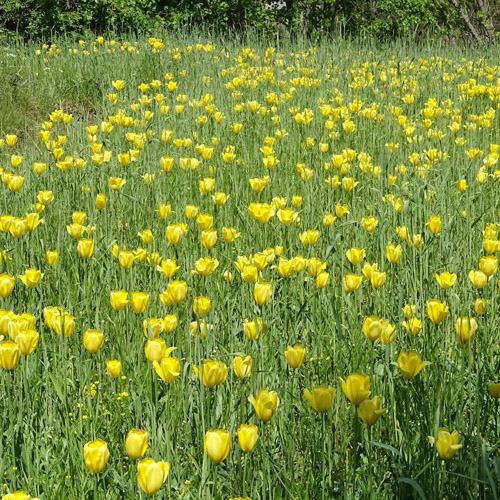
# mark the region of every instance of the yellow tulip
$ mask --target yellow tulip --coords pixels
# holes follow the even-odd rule
[[[19,361],[21,353],[19,346],[14,342],[9,340],[0,343],[0,365],[3,369],[8,370],[12,370],[16,366]]]
[[[395,340],[396,336],[396,333],[395,326],[391,324],[387,324],[382,333],[380,337],[380,341],[385,345],[387,345],[391,343]]]
[[[23,275],[18,275],[18,277],[27,287],[31,289],[36,287],[39,283],[42,278],[43,278],[44,274],[37,270],[33,268],[28,268]]]
[[[143,460],[137,464],[137,477],[139,485],[144,492],[149,495],[154,495],[161,487],[167,478],[170,468],[170,463],[161,461],[156,463],[151,457]]]
[[[158,375],[167,383],[171,383],[175,381],[180,374],[180,364],[178,358],[171,357],[168,355],[164,355],[160,361],[153,361],[153,365]]]
[[[272,284],[264,282],[256,282],[254,289],[254,298],[256,303],[261,307],[265,305],[270,299],[272,295],[273,291]]]
[[[187,292],[188,288],[186,282],[177,280],[173,280],[167,287],[167,292],[173,302],[177,304],[181,302],[184,298]]]
[[[477,299],[476,299],[474,307],[476,314],[481,315],[485,314],[487,308],[489,307],[490,303],[488,300],[479,298]]]
[[[445,302],[441,302],[436,299],[432,299],[427,302],[427,312],[429,317],[434,324],[439,324],[448,316],[449,312],[449,308]]]
[[[205,277],[209,275],[218,267],[219,261],[216,259],[210,257],[206,257],[197,260],[195,264],[195,268],[192,272],[193,274],[197,274],[201,276]]]
[[[287,208],[284,209],[278,209],[277,214],[278,218],[282,224],[286,227],[290,226],[297,218],[299,213]]]
[[[469,277],[474,286],[478,289],[480,289],[486,286],[488,282],[488,276],[482,271],[475,271],[471,270],[469,274]]]
[[[199,181],[199,191],[205,196],[215,189],[215,179],[211,178],[205,178]]]
[[[421,330],[422,326],[422,321],[419,319],[413,317],[409,317],[407,321],[402,322],[403,327],[413,335],[416,335]]]
[[[386,248],[386,257],[388,261],[392,264],[393,264],[397,263],[401,256],[402,252],[401,244],[396,246],[392,244],[388,244]]]
[[[469,317],[463,317],[456,320],[455,327],[458,347],[462,347],[470,345],[473,339],[478,326],[475,318]]]
[[[367,375],[363,374],[356,373],[352,373],[347,377],[345,381],[341,378],[342,389],[344,393],[348,398],[354,405],[359,405],[363,401],[369,397],[370,393],[370,379]]]
[[[491,383],[489,387],[490,393],[490,394],[493,398],[498,399],[500,398],[500,383]]]
[[[380,417],[386,410],[380,408],[381,404],[379,397],[375,396],[374,398],[370,400],[366,399],[359,405],[358,410],[358,415],[363,421],[363,422],[369,426],[374,425]]]
[[[236,356],[233,361],[233,370],[237,377],[241,380],[247,380],[251,376],[252,370],[252,360],[251,356]]]
[[[147,449],[148,445],[148,432],[143,430],[134,428],[128,432],[125,442],[125,447],[128,457],[133,460],[136,460],[142,457],[145,453]]]
[[[202,239],[201,237],[202,244],[206,249],[211,250],[215,245],[217,241],[218,236],[216,231],[211,229],[207,230],[202,231]]]
[[[115,177],[110,177],[109,180],[110,188],[115,191],[119,190],[126,182],[126,180],[121,178]]]
[[[18,490],[13,493],[7,494],[2,496],[2,500],[39,500],[41,499],[34,498],[32,497],[24,491],[20,490]]]
[[[68,338],[74,333],[76,326],[74,319],[70,314],[63,311],[56,310],[55,313],[51,314],[50,318],[48,323],[50,328],[54,330],[60,336],[64,334],[64,337]]]
[[[175,315],[169,314],[171,315],[166,315],[163,319],[163,327],[165,332],[169,333],[173,332],[177,327],[178,321],[177,317]]]
[[[347,250],[346,254],[347,258],[352,265],[357,265],[364,259],[366,255],[366,251],[357,247],[354,247],[348,250]]]
[[[208,388],[212,388],[225,382],[227,378],[228,374],[227,366],[223,362],[219,361],[208,360],[204,362],[203,369],[203,384]]]
[[[95,205],[97,209],[101,211],[105,209],[107,205],[109,200],[107,196],[103,193],[99,193],[96,197]]]
[[[230,435],[228,431],[220,430],[213,430],[206,433],[204,440],[204,448],[206,453],[215,464],[222,462],[228,456],[230,449]]]
[[[387,319],[386,321],[382,320],[377,316],[368,316],[364,318],[362,326],[362,330],[366,337],[372,342],[374,342],[379,339],[384,330],[388,323]]]
[[[156,267],[157,270],[163,273],[163,275],[167,278],[172,278],[175,274],[179,268],[177,265],[176,261],[172,259],[165,259],[161,261],[161,264]]]
[[[214,219],[212,215],[207,213],[203,213],[199,215],[198,216],[196,220],[197,225],[201,231],[205,231],[211,229],[213,225]]]
[[[253,219],[258,221],[264,224],[268,222],[270,218],[274,216],[275,212],[275,208],[267,203],[251,203],[248,208],[248,213]]]
[[[298,369],[303,364],[305,357],[306,350],[302,345],[296,344],[294,347],[288,346],[284,354],[287,362],[290,367],[294,369]]]
[[[363,227],[367,232],[371,232],[375,231],[376,227],[378,224],[378,220],[371,216],[360,219]]]
[[[307,246],[316,244],[319,238],[320,234],[319,230],[308,230],[299,234],[299,237],[302,243]]]
[[[324,271],[323,270],[316,278],[316,284],[319,289],[325,288],[329,283],[330,281],[330,276],[328,272]]]
[[[238,442],[239,446],[243,452],[247,453],[251,452],[254,448],[257,442],[258,438],[258,427],[253,424],[241,424],[237,431],[238,438]]]
[[[66,228],[71,237],[76,239],[81,237],[80,236],[82,235],[85,228],[82,224],[77,224],[73,223],[73,224],[66,226]]]
[[[133,292],[131,296],[130,305],[133,310],[136,314],[142,314],[146,309],[148,305],[149,301],[149,294],[145,292]]]
[[[375,269],[375,270],[372,271],[370,278],[369,278],[371,283],[374,288],[378,288],[382,286],[385,282],[386,278],[386,273],[384,272],[379,271]]]
[[[440,274],[435,274],[435,278],[442,289],[446,290],[450,288],[455,282],[457,277],[455,273],[444,272]]]
[[[90,239],[80,239],[78,242],[77,250],[81,258],[85,259],[89,259],[93,255],[95,246],[94,240]]]
[[[231,243],[237,238],[241,235],[241,232],[237,232],[235,228],[233,227],[223,227],[222,230],[222,236],[226,243]]]
[[[359,276],[355,274],[347,274],[344,278],[343,284],[345,293],[350,293],[358,289],[363,279],[362,276]]]
[[[104,336],[103,332],[95,329],[89,329],[84,333],[83,340],[83,344],[86,350],[90,353],[94,353],[101,348],[104,342]]]
[[[54,266],[58,263],[59,257],[58,252],[59,251],[56,250],[52,251],[47,251],[45,255],[45,262],[50,266]]]
[[[109,458],[109,450],[106,442],[100,439],[86,443],[83,450],[84,456],[85,464],[89,471],[96,474],[101,472],[106,466],[108,462]]]
[[[494,256],[485,256],[480,259],[479,265],[479,269],[489,278],[497,272],[498,268],[498,259]]]
[[[251,320],[245,319],[244,322],[243,328],[245,336],[250,340],[256,340],[259,338],[259,334],[266,335],[268,331],[268,326],[264,323],[260,317],[256,317],[255,320]]]
[[[37,331],[33,329],[30,329],[19,332],[16,336],[14,340],[17,345],[18,345],[21,352],[25,357],[33,353],[37,346],[38,345],[39,335]]]
[[[152,363],[155,361],[160,362],[163,357],[168,354],[166,352],[167,350],[165,341],[159,337],[151,337],[147,342],[144,349],[145,350],[145,354],[149,362]]]
[[[12,292],[14,288],[15,284],[15,279],[13,275],[7,274],[3,273],[5,274],[0,274],[0,296],[3,298],[7,298]]]
[[[426,224],[427,227],[431,233],[436,235],[440,233],[442,226],[441,216],[431,216]]]
[[[264,422],[266,422],[271,419],[275,412],[279,404],[279,400],[276,391],[270,391],[266,389],[261,389],[255,399],[253,395],[250,395],[248,398],[249,402],[253,405],[258,418]]]
[[[118,255],[118,259],[119,263],[122,268],[127,270],[131,268],[134,262],[134,255],[132,251],[123,250],[121,251],[120,251]]]
[[[436,443],[437,452],[442,459],[447,460],[451,459],[455,454],[462,446],[461,444],[458,444],[459,440],[459,436],[457,431],[455,429],[451,434],[447,428],[439,428]]]
[[[399,354],[398,361],[398,366],[401,373],[407,380],[411,379],[417,375],[421,370],[424,367],[431,364],[429,361],[421,362],[421,357],[419,353],[415,351],[408,352],[403,351]]]
[[[164,322],[162,318],[149,318],[143,320],[143,333],[146,338],[159,336],[163,332],[164,326]]]
[[[107,372],[110,376],[110,377],[114,379],[119,377],[121,373],[122,365],[121,367],[121,362],[118,360],[111,360],[107,362]]]
[[[116,290],[118,291],[112,291],[110,295],[110,302],[112,307],[115,311],[119,311],[123,309],[129,302],[128,298],[128,294],[126,291],[120,290]]]
[[[178,244],[181,239],[187,231],[187,224],[183,223],[178,223],[174,224],[170,224],[168,227],[167,225],[166,236],[170,244],[174,245]]]
[[[311,258],[307,260],[307,268],[309,272],[312,276],[316,278],[324,269],[326,269],[327,264],[322,262],[319,258]]]
[[[304,395],[307,400],[310,404],[317,412],[322,413],[326,413],[332,404],[335,396],[335,391],[334,387],[321,385],[313,388],[313,390],[311,393],[308,389],[304,389]]]
[[[187,205],[185,209],[185,213],[187,218],[190,219],[194,219],[198,213],[199,209],[197,206],[191,205]]]

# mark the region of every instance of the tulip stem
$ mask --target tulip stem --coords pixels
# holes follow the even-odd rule
[[[214,475],[213,488],[212,492],[212,496],[214,499],[217,498],[217,492],[218,474],[218,467],[216,464],[214,468],[215,470]]]

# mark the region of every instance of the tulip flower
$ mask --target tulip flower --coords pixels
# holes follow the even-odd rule
[[[233,370],[237,377],[241,380],[247,380],[251,376],[252,370],[252,360],[251,356],[236,356],[233,361]]]
[[[330,281],[330,276],[328,272],[324,271],[323,270],[316,278],[316,284],[319,289],[325,288],[329,283]]]
[[[267,203],[251,203],[248,208],[248,212],[251,217],[255,220],[260,222],[263,224],[267,223],[270,219],[270,218],[274,216],[275,212],[275,208]]]
[[[80,239],[78,242],[77,249],[78,253],[82,259],[87,259],[91,258],[94,252],[95,245],[94,240],[90,239]]]
[[[84,333],[83,340],[83,344],[86,350],[90,353],[94,353],[101,348],[104,342],[104,336],[103,332],[95,329],[89,329]]]
[[[167,314],[163,319],[163,327],[165,332],[170,333],[174,331],[177,328],[178,320],[176,316],[171,314]]]
[[[463,317],[456,320],[455,327],[458,347],[462,347],[467,346],[471,343],[473,339],[478,326],[475,318],[469,317]]]
[[[326,269],[327,264],[322,262],[319,258],[311,258],[307,260],[307,268],[312,277],[316,278],[324,269]]]
[[[180,374],[180,364],[178,358],[171,357],[165,353],[165,355],[161,358],[160,362],[156,361],[153,361],[153,365],[155,370],[160,377],[167,383],[171,383],[175,381]]]
[[[368,232],[373,232],[378,224],[378,220],[371,216],[369,217],[365,217],[361,219],[361,222],[364,229]]]
[[[254,320],[250,320],[246,319],[244,321],[243,330],[246,337],[250,340],[256,340],[259,338],[259,334],[266,335],[268,331],[268,327],[262,320],[260,317],[256,317]]]
[[[440,274],[435,274],[435,278],[442,289],[445,290],[449,289],[455,283],[457,276],[456,274],[447,272],[444,272]]]
[[[431,216],[426,224],[427,227],[432,234],[436,235],[440,233],[442,226],[441,216]]]
[[[20,359],[21,351],[17,343],[10,341],[0,342],[0,365],[3,369],[8,370],[12,370],[16,366]]]
[[[198,227],[201,231],[205,231],[211,229],[213,225],[214,220],[213,215],[205,213],[201,213],[203,214],[199,214],[196,220],[196,223]]]
[[[386,248],[386,257],[388,261],[392,264],[393,264],[397,263],[401,256],[402,252],[401,244],[396,246],[392,244],[388,244]]]
[[[272,284],[264,282],[256,282],[254,289],[254,298],[256,303],[261,307],[267,303],[271,297],[273,292]]]
[[[248,398],[249,402],[253,405],[256,412],[258,418],[264,422],[266,422],[271,419],[275,412],[279,404],[279,400],[276,392],[271,390],[271,392],[266,389],[259,390],[259,392],[256,399],[252,394]]]
[[[449,312],[449,308],[445,302],[441,302],[436,299],[432,299],[427,302],[427,311],[428,315],[432,322],[436,325],[440,323],[448,316]]]
[[[118,291],[112,291],[110,295],[110,300],[111,306],[115,311],[119,311],[123,309],[129,302],[128,298],[128,294],[126,291],[120,290],[116,290]]]
[[[161,264],[156,267],[157,270],[163,273],[163,275],[167,278],[172,278],[179,268],[179,266],[177,266],[176,261],[172,259],[165,259],[161,261]]]
[[[145,354],[149,362],[153,363],[155,361],[160,362],[165,355],[169,355],[166,352],[167,349],[165,341],[159,337],[153,337],[148,340],[145,346],[144,351],[145,349]]]
[[[206,453],[215,464],[222,462],[228,456],[230,449],[230,435],[228,431],[220,430],[213,430],[207,432],[204,439],[204,448]]]
[[[0,274],[0,296],[3,298],[7,298],[12,292],[14,288],[15,283],[15,279],[12,275],[3,273],[5,274]]]
[[[208,276],[218,267],[219,261],[210,257],[206,257],[198,260],[195,264],[195,268],[192,272],[193,274],[197,274],[204,277]]]
[[[167,478],[170,468],[170,463],[161,461],[156,463],[151,457],[143,460],[137,464],[137,477],[139,485],[144,492],[149,495],[154,495],[161,487]]]
[[[488,276],[482,271],[477,271],[471,270],[469,273],[469,277],[474,286],[478,289],[484,288],[487,285],[488,281]]]
[[[56,309],[56,313],[50,315],[49,326],[52,329],[59,335],[64,334],[64,337],[68,338],[74,333],[76,326],[74,319],[69,313],[62,311],[57,311]]]
[[[362,328],[363,332],[368,339],[373,342],[379,339],[381,335],[388,323],[388,320],[382,320],[377,316],[366,316],[363,321]]]
[[[358,289],[361,284],[363,278],[362,277],[355,274],[349,274],[344,277],[343,285],[344,283],[344,290],[346,294],[354,291]]]
[[[83,450],[84,456],[85,464],[89,471],[96,474],[101,472],[106,466],[108,462],[109,458],[109,452],[108,447],[106,442],[101,439],[97,439],[97,440],[86,443]]]
[[[7,494],[2,496],[2,500],[39,500],[41,499],[31,497],[31,496],[24,491],[22,490],[18,490],[13,493]]]
[[[187,231],[187,224],[181,223],[175,223],[177,224],[172,224],[167,227],[166,235],[168,240],[171,245],[175,245],[179,243],[180,240],[184,235]]]
[[[358,406],[358,415],[363,421],[363,422],[369,426],[374,425],[380,417],[386,410],[380,408],[381,404],[378,396],[375,396],[372,400],[366,399]]]
[[[305,356],[306,351],[304,347],[298,344],[292,347],[288,346],[284,354],[287,362],[290,367],[294,369],[298,369],[303,363]]]
[[[133,251],[121,250],[118,255],[118,259],[119,263],[122,268],[127,270],[131,268],[134,262],[134,255]]]
[[[436,443],[437,452],[442,459],[447,460],[451,459],[455,454],[462,446],[461,444],[458,444],[459,440],[459,436],[457,431],[455,429],[451,434],[447,428],[439,428]]]
[[[335,395],[335,391],[334,387],[321,385],[315,387],[311,393],[308,389],[304,389],[304,395],[307,400],[310,404],[316,411],[320,413],[324,413],[328,411],[333,402]]]
[[[415,351],[411,351],[408,353],[403,351],[399,354],[398,361],[398,366],[401,373],[407,380],[411,379],[417,375],[421,370],[424,367],[431,364],[430,362],[426,361],[422,362],[421,357],[419,353]]]
[[[111,378],[115,379],[119,377],[121,373],[122,367],[121,362],[118,360],[111,360],[107,362],[107,372]]]
[[[347,377],[345,381],[341,378],[342,389],[344,393],[351,402],[352,403],[357,406],[358,405],[369,397],[370,393],[370,379],[368,375],[356,373],[352,373]]]
[[[357,247],[354,247],[348,250],[347,250],[346,254],[347,258],[352,265],[357,265],[361,262],[362,262],[366,255],[366,251]]]
[[[422,325],[422,321],[419,319],[412,317],[402,323],[403,327],[413,335],[416,335],[421,329]]]
[[[498,268],[498,259],[494,256],[485,256],[480,259],[479,264],[479,269],[489,278],[497,272]]]
[[[37,346],[38,345],[39,335],[37,331],[32,329],[28,329],[20,332],[17,334],[14,340],[17,345],[18,345],[22,355],[27,356],[33,353]]]
[[[47,251],[45,255],[45,262],[50,266],[54,266],[58,263],[59,257],[58,252],[59,251],[56,250],[52,251]]]
[[[199,318],[203,318],[210,311],[211,307],[211,301],[209,297],[201,297],[201,296],[195,298],[193,304],[193,311],[195,315]]]
[[[253,424],[241,424],[237,431],[238,437],[238,443],[240,447],[243,452],[247,453],[251,452],[254,448],[257,442],[258,438],[258,427]]]
[[[302,243],[307,246],[316,244],[319,238],[320,234],[318,230],[307,230],[299,234],[299,237]]]
[[[203,384],[208,388],[212,388],[225,382],[227,378],[228,374],[227,366],[223,362],[219,361],[208,360],[204,362],[203,369]]]
[[[42,278],[43,278],[44,274],[37,270],[33,268],[28,268],[23,275],[18,275],[18,277],[27,287],[31,289],[36,287],[39,283]]]
[[[126,437],[125,444],[126,452],[130,459],[136,460],[142,457],[145,453],[148,446],[148,435],[147,431],[142,430],[133,428],[135,429],[130,430]]]
[[[500,383],[491,383],[489,387],[490,395],[495,399],[499,399],[500,397]]]

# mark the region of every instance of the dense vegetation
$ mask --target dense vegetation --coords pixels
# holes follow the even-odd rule
[[[417,36],[446,37],[450,39],[470,39],[476,42],[493,42],[498,35],[500,16],[500,0],[283,0],[279,1],[247,0],[29,0],[1,0],[0,5],[0,23],[5,33],[16,33],[24,38],[51,38],[57,33],[69,33],[79,35],[88,30],[99,33],[112,29],[122,32],[151,30],[174,27],[211,28],[222,31],[231,30],[238,32],[254,29],[273,35],[284,33],[296,34],[300,32],[312,37],[342,33],[352,36],[369,35],[384,39],[388,37]]]

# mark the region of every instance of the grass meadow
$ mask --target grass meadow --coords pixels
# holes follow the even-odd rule
[[[499,130],[500,74],[496,47],[480,52],[444,46],[376,45],[338,40],[334,43],[241,41],[165,36],[161,38],[100,38],[2,47],[0,54],[0,336],[0,467],[3,499],[180,499],[322,500],[329,499],[497,499],[500,480],[498,405],[500,393],[498,237],[500,233]]]

